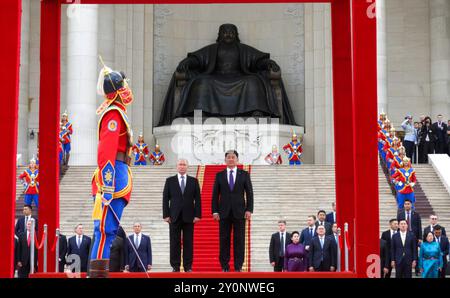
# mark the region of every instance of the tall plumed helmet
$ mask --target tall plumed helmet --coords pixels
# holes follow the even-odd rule
[[[97,85],[97,93],[102,96],[115,92],[124,87],[125,76],[123,72],[115,71],[105,65],[100,72]]]
[[[133,94],[131,90],[128,85],[128,80],[124,73],[120,71],[116,71],[106,66],[100,56],[99,58],[103,66],[100,71],[97,83],[97,93],[105,98],[105,100],[100,106],[97,110],[97,115],[99,115],[105,111],[111,103],[113,103],[117,99],[121,101],[123,105],[128,106],[133,100]]]
[[[68,117],[68,114],[66,109],[65,111],[62,115],[62,116],[67,117]]]

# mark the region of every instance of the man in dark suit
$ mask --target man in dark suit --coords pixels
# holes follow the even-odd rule
[[[309,271],[335,271],[337,266],[336,252],[337,248],[336,242],[332,236],[326,236],[325,228],[322,224],[317,227],[317,236],[312,239],[308,256]]]
[[[32,218],[36,219],[35,220],[35,227],[36,233],[38,230],[38,220],[33,216],[32,215],[32,206],[30,205],[24,205],[23,210],[23,216],[19,217],[19,218],[16,223],[15,228],[15,235],[18,235],[25,232],[26,228],[26,223]]]
[[[66,257],[68,249],[67,239],[65,235],[60,233],[59,238],[59,259],[58,272],[64,272],[64,268],[66,263]]]
[[[31,264],[30,258],[31,254],[30,249],[32,240],[30,231],[31,229],[31,221],[27,221],[26,230],[18,235],[16,263],[18,272],[18,278],[27,278],[30,272]],[[37,265],[38,259],[37,250],[35,246],[34,253],[34,261],[35,273],[37,270]]]
[[[273,234],[272,235],[269,247],[269,258],[271,265],[274,269],[274,272],[282,272],[284,263],[284,256],[286,247],[291,243],[291,234],[286,231],[286,221],[280,220],[278,223],[279,231]]]
[[[302,230],[300,237],[300,243],[304,245],[306,250],[309,250],[310,244],[312,239],[316,236],[317,236],[315,223],[316,221],[316,216],[314,215],[309,215],[307,221],[307,226],[306,228]]]
[[[430,225],[428,225],[424,228],[423,235],[423,241],[426,241],[426,235],[430,232],[432,232],[434,235],[434,228],[437,224],[438,226],[438,219],[437,215],[433,214],[431,214],[430,217]],[[446,232],[444,227],[440,226],[441,230],[441,234],[444,236],[446,236]]]
[[[126,243],[125,256],[125,272],[149,272],[152,267],[152,252],[151,241],[150,237],[141,233],[142,228],[141,223],[137,222],[133,224],[134,234],[129,236]]]
[[[406,221],[408,225],[408,231],[413,232],[419,244],[422,242],[422,227],[421,218],[419,214],[413,210],[412,209],[412,204],[410,200],[409,199],[405,199],[404,206],[404,210],[403,210],[398,213],[397,219],[400,223],[401,220],[406,220]]]
[[[393,236],[397,233],[398,233],[398,222],[396,218],[389,220],[390,228],[382,233],[381,239],[382,239],[386,242],[386,246],[388,251],[387,257],[390,264],[391,250],[391,240]],[[391,276],[392,268],[389,264],[388,268],[388,271],[384,273],[382,269],[382,277],[385,278],[390,278]]]
[[[391,243],[391,267],[395,268],[396,274],[396,278],[412,278],[412,268],[415,268],[417,263],[417,242],[416,238],[414,234],[408,230],[408,226],[407,221],[403,219],[399,221],[400,232],[395,234],[392,238]]]
[[[89,253],[91,245],[91,238],[83,234],[83,228],[82,224],[78,224],[75,228],[75,235],[69,238],[68,243],[67,255],[78,255],[80,258],[80,272],[87,272],[88,263],[89,259]],[[66,264],[70,265],[69,263]]]
[[[109,272],[120,272],[124,270],[125,262],[125,245],[126,245],[125,241],[128,241],[127,238],[126,234],[122,227],[122,226],[119,225],[117,233],[115,238],[112,243],[110,251],[110,257]]]
[[[201,199],[199,183],[196,178],[187,175],[188,162],[184,158],[177,161],[177,175],[167,178],[164,188],[163,195],[163,219],[169,224],[170,244],[170,263],[174,272],[179,272],[181,263],[181,236],[183,233],[183,266],[185,272],[191,272],[193,260],[193,242],[194,224],[200,220],[201,216]]]
[[[438,121],[433,124],[433,129],[435,132],[437,137],[435,151],[436,154],[447,154],[447,137],[448,139],[447,132],[447,125],[443,119],[442,115],[440,113],[438,116]]]
[[[441,251],[443,255],[442,257],[443,259],[443,266],[440,275],[441,278],[445,278],[447,267],[447,257],[449,253],[449,241],[447,237],[443,235],[443,231],[441,226],[437,224],[434,228],[435,241],[440,245]]]
[[[381,238],[380,241],[380,271],[381,277],[383,277],[389,273],[390,263],[389,251],[387,245],[387,241]]]
[[[331,224],[336,223],[336,205],[334,201],[332,204],[332,209],[333,211],[327,214],[326,217],[326,222],[330,223]]]
[[[317,220],[315,224],[316,225],[316,229],[319,225],[323,225],[324,226],[326,231],[326,235],[332,235],[332,225],[328,222],[326,220],[326,213],[324,210],[320,210],[317,214]]]
[[[244,261],[245,245],[245,221],[250,219],[253,211],[253,190],[249,172],[237,168],[238,160],[238,153],[234,150],[230,150],[225,153],[226,170],[217,173],[214,184],[212,199],[212,211],[214,220],[219,221],[220,245],[220,260],[222,271],[229,272],[231,233],[232,229],[234,236],[233,242],[234,248],[234,267],[236,272],[240,272]]]

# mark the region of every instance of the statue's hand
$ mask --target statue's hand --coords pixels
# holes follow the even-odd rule
[[[273,71],[275,72],[279,72],[280,70],[280,68],[276,62],[272,60],[269,60],[268,65],[267,64],[268,69]]]

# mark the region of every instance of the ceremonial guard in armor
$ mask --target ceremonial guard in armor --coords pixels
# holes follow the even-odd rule
[[[272,152],[268,154],[265,158],[265,160],[268,164],[273,165],[283,164],[282,163],[282,161],[281,154],[279,153],[276,145],[273,145],[272,148]]]
[[[138,142],[134,145],[132,149],[135,157],[134,165],[147,165],[147,160],[149,153],[148,145],[144,142],[143,134],[141,133],[138,138]]]
[[[29,168],[22,173],[19,177],[20,180],[22,180],[24,187],[24,195],[25,193],[24,201],[24,205],[32,205],[33,200],[37,209],[38,207],[39,185],[39,171],[36,165],[36,159],[31,159],[29,164]]]
[[[286,153],[288,156],[289,164],[292,165],[301,165],[301,156],[303,151],[302,149],[302,145],[298,139],[297,135],[293,131],[291,142],[290,142],[283,147],[283,149]]]
[[[165,161],[165,157],[163,153],[162,151],[161,153],[160,147],[157,143],[155,146],[155,150],[151,153],[150,158],[151,163],[156,166],[162,165]]]
[[[99,75],[97,87],[97,92],[106,98],[96,112],[100,117],[98,124],[98,134],[99,140],[97,161],[99,166],[94,173],[92,181],[92,192],[95,197],[92,217],[94,221],[94,242],[91,252],[89,273],[90,277],[107,277],[109,269],[110,247],[117,233],[123,211],[130,199],[132,188],[132,175],[129,165],[129,158],[133,142],[131,126],[127,116],[127,107],[133,100],[133,95],[123,72],[114,71],[104,65]]]
[[[68,116],[67,112],[66,112],[62,114],[62,118],[60,124],[60,138],[63,148],[63,164],[68,167],[69,162],[71,147],[71,136],[73,132],[72,124],[68,121]]]
[[[395,156],[399,155],[398,154],[398,148],[401,147],[401,140],[396,137],[395,136],[392,140],[391,146],[388,147],[386,153],[386,159],[387,169],[392,169],[392,163],[394,162]],[[390,173],[391,176],[394,173]]]
[[[409,157],[403,157],[403,167],[396,171],[392,177],[394,182],[397,186],[398,191],[397,192],[397,197],[398,209],[403,209],[404,201],[409,198],[414,208],[415,199],[414,190],[415,183],[417,182],[415,172],[411,165]]]

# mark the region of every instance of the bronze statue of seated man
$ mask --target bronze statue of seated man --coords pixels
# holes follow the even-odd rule
[[[165,100],[159,126],[171,124],[172,120],[179,117],[188,117],[193,116],[194,110],[202,110],[204,115],[220,117],[244,117],[248,116],[282,118],[282,123],[295,125],[295,123],[286,93],[281,78],[281,71],[276,62],[270,59],[270,54],[261,52],[250,46],[240,43],[237,26],[231,24],[224,24],[220,26],[217,42],[189,54],[185,59],[180,62],[170,84]],[[177,80],[185,80],[181,88],[178,100],[176,96]],[[279,82],[279,89],[278,96],[273,85],[274,78]]]

